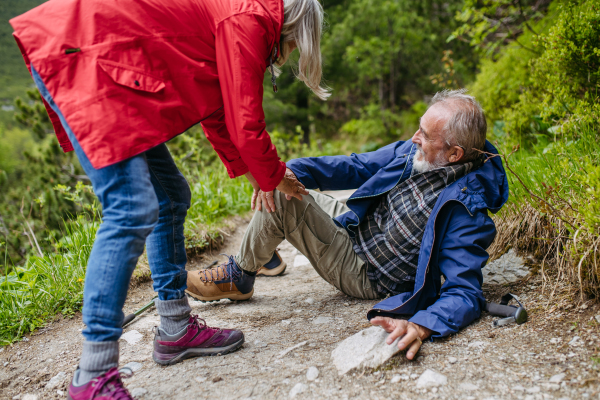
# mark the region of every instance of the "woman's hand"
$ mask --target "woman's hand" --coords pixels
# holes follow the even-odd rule
[[[381,326],[386,332],[390,333],[386,340],[386,344],[390,345],[399,337],[403,337],[398,343],[398,348],[401,350],[407,349],[406,355],[407,359],[412,360],[416,355],[422,345],[422,341],[428,338],[432,333],[432,331],[425,327],[403,320],[386,317],[375,317],[370,322],[374,325]]]
[[[251,199],[251,210],[255,210],[256,207],[260,212],[261,206],[261,198],[260,194],[262,193],[259,186],[257,181],[256,180],[253,176],[251,172],[246,172],[245,176],[253,187],[253,193]]]
[[[245,175],[252,185],[254,190],[251,201],[251,209],[261,211],[263,207],[269,213],[274,212],[276,208],[273,195],[273,191],[267,192],[261,191],[256,180],[249,171]],[[302,195],[308,195],[309,193],[304,186],[290,169],[286,168],[285,174],[277,188],[282,193],[286,195],[286,199],[290,201],[292,197],[302,200]]]

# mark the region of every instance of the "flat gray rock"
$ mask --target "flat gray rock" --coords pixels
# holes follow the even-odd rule
[[[308,387],[306,384],[301,383],[297,383],[291,390],[289,394],[289,397],[292,398],[296,397],[297,395],[306,391]]]
[[[136,398],[144,396],[147,392],[147,390],[143,388],[140,387],[132,389],[130,393],[131,393],[132,397]]]
[[[343,341],[333,350],[331,355],[333,363],[337,369],[339,375],[343,375],[351,370],[359,368],[376,368],[384,363],[400,351],[397,346],[399,338],[390,345],[385,344],[385,340],[388,335],[382,328],[374,326],[363,330],[348,338]]]
[[[445,385],[447,382],[447,377],[444,375],[430,369],[426,369],[421,375],[418,379],[416,386],[418,389],[425,388],[436,387]]]
[[[50,390],[54,389],[60,385],[65,379],[66,377],[66,373],[64,372],[60,372],[49,380],[45,386],[46,389]]]
[[[306,376],[308,381],[313,381],[318,378],[319,374],[319,371],[317,367],[311,366],[307,371]]]
[[[142,369],[142,364],[138,362],[129,362],[122,368],[127,368],[131,370],[131,372],[135,372],[134,373]]]
[[[504,284],[518,281],[529,275],[529,269],[525,264],[523,259],[517,255],[513,249],[510,249],[509,251],[497,259],[485,266],[482,270],[484,283],[489,284]]]

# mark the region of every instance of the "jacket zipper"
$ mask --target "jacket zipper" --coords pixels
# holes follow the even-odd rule
[[[386,312],[391,312],[398,309],[411,300],[415,297],[417,293],[421,291],[424,288],[425,280],[424,278],[423,285],[416,291],[415,291],[411,297],[399,306],[391,310],[386,310],[375,308],[370,309],[372,310]],[[469,214],[473,217],[473,215],[463,202],[456,200],[448,200],[440,207],[440,211],[447,203],[455,201],[463,205]],[[437,218],[439,214],[439,210],[434,219],[433,228],[433,241],[432,250],[435,243],[435,225],[437,221]],[[427,264],[425,275],[428,273],[430,261],[431,261],[432,252],[430,252],[429,258]]]

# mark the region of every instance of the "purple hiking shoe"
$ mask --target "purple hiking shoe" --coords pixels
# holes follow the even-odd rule
[[[156,363],[163,365],[172,365],[192,357],[222,355],[232,352],[240,348],[244,342],[244,335],[240,330],[223,329],[208,327],[205,322],[195,315],[190,316],[188,327],[175,335],[168,335],[161,329],[157,327],[155,331],[154,347],[153,358]]]
[[[121,378],[122,373],[119,372],[115,367],[105,373],[93,379],[87,383],[81,386],[74,386],[72,381],[68,389],[67,400],[135,400],[123,385]],[[122,374],[128,377],[131,375]]]

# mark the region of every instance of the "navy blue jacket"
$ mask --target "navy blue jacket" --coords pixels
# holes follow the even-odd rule
[[[495,238],[496,230],[494,222],[488,215],[488,210],[495,213],[507,202],[509,192],[506,174],[499,156],[487,159],[483,165],[445,188],[440,195],[429,219],[423,235],[416,274],[414,292],[409,292],[390,297],[375,305],[366,316],[370,319],[377,315],[404,318],[434,331],[433,337],[442,337],[456,332],[478,318],[485,303],[482,291],[482,270],[489,257],[486,251]],[[350,235],[354,235],[354,229],[365,217],[370,209],[379,202],[381,196],[410,176],[416,145],[409,141],[393,143],[373,152],[348,156],[333,156],[302,158],[289,161],[287,165],[308,189],[333,190],[357,189],[347,202],[350,211],[335,218],[336,223],[346,228]],[[485,150],[490,153],[498,153],[494,146],[487,142]],[[445,283],[441,284],[441,275],[445,276]]]

